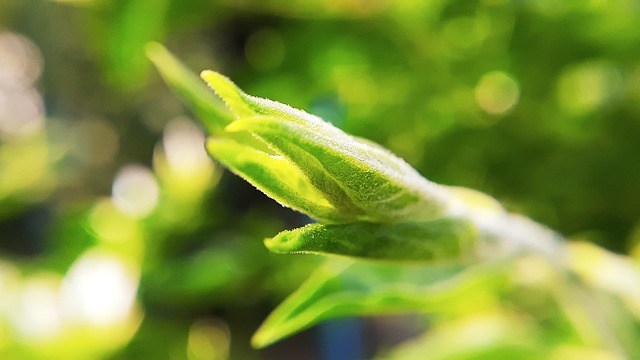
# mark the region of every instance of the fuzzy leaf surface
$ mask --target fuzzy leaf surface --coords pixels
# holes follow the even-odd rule
[[[207,141],[207,149],[213,157],[236,174],[244,178],[273,199],[292,208],[307,214],[312,214],[316,218],[328,221],[339,220],[341,215],[324,197],[315,187],[309,185],[297,168],[280,156],[269,154],[229,139],[212,138]]]
[[[265,142],[272,151],[286,159],[303,174],[309,185],[321,191],[326,200],[342,214],[336,222],[350,222],[360,220],[389,223],[417,220],[429,220],[442,216],[446,211],[447,190],[426,180],[404,161],[378,146],[355,138],[315,116],[280,103],[247,95],[227,78],[213,71],[204,71],[202,76],[223,100],[237,118],[224,129],[230,134],[249,133]],[[265,192],[269,189],[260,188]]]
[[[384,260],[415,261],[435,261],[472,259],[475,255],[470,249],[474,249],[475,233],[474,228],[463,219],[447,218],[431,221],[394,224],[389,225],[361,222],[342,224],[311,224],[301,228],[282,232],[273,238],[265,240],[265,244],[270,251],[282,254],[303,253],[329,255],[327,254],[337,254],[354,257]]]

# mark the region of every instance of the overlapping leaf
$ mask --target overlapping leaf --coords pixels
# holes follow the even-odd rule
[[[453,218],[447,218],[425,222],[416,223],[412,222],[388,225],[371,223],[357,222],[345,224],[311,224],[301,228],[282,232],[272,239],[266,239],[265,244],[272,252],[279,253],[341,254],[346,256],[385,260],[420,261],[431,260],[436,261],[473,259],[476,255],[474,243],[476,239],[476,234],[471,224],[463,219]]]
[[[171,88],[191,109],[201,120],[209,132],[216,134],[222,133],[225,126],[229,124],[233,119],[232,113],[227,109],[219,98],[213,94],[202,81],[188,69],[165,48],[161,45],[157,43],[149,43],[146,47],[147,57],[152,61],[159,71],[163,78]]]
[[[323,224],[283,233],[267,242],[268,247],[277,253],[299,252],[340,255],[378,259],[423,261],[468,259],[476,253],[482,217],[473,217],[476,208],[487,209],[495,213],[504,212],[492,198],[473,191],[442,186],[429,182],[404,161],[376,144],[353,137],[315,116],[280,103],[247,95],[226,77],[212,71],[203,71],[202,76],[223,101],[228,110],[222,109],[218,99],[193,78],[189,72],[159,44],[148,46],[148,53],[167,81],[204,121],[212,136],[207,142],[207,149],[212,156],[228,168],[283,205],[305,213]]]
[[[502,280],[494,274],[491,269],[468,268],[462,265],[435,266],[431,265],[399,265],[364,262],[340,262],[330,262],[320,268],[293,294],[272,313],[253,337],[252,342],[256,347],[263,347],[325,320],[342,317],[409,312],[429,312],[443,310],[450,306],[453,298],[459,298],[463,294],[477,293],[479,289],[498,285]]]
[[[342,213],[340,222],[363,220],[388,223],[417,220],[430,220],[442,216],[446,211],[446,190],[426,180],[405,162],[379,147],[353,138],[318,117],[276,102],[246,95],[224,76],[207,70],[201,74],[238,118],[226,127],[227,132],[245,132],[253,134],[264,141],[279,155],[284,157],[304,175],[310,185],[318,189],[330,203]],[[325,220],[313,213],[308,214],[314,217]],[[220,157],[212,151],[212,157]]]
[[[286,203],[291,207],[307,214],[313,214],[316,218],[329,221],[337,221],[341,219],[341,213],[330,203],[324,197],[315,187],[309,185],[307,181],[298,170],[282,157],[274,156],[230,139],[211,138],[207,143],[207,149],[224,165],[235,173],[244,178],[272,198],[281,203]]]
[[[469,189],[441,186],[427,180],[405,162],[378,145],[351,136],[315,116],[276,102],[247,95],[225,76],[206,70],[201,76],[226,104],[228,110],[221,110],[217,99],[193,79],[181,65],[162,48],[151,46],[148,52],[167,81],[202,118],[212,135],[205,146],[211,156],[281,204],[302,212],[321,222],[301,228],[285,231],[264,242],[275,253],[310,253],[395,261],[387,263],[359,263],[336,265],[332,261],[273,312],[253,338],[254,346],[262,347],[322,321],[336,317],[411,311],[430,311],[447,308],[450,297],[478,284],[487,285],[492,277],[470,265],[480,256],[496,257],[504,251],[526,246],[548,254],[555,250],[555,234],[541,226],[508,213],[491,197]],[[425,262],[431,265],[400,265],[399,262]],[[539,240],[543,246],[531,246]]]

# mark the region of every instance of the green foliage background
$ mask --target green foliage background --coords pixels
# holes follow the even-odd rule
[[[250,349],[248,339],[273,307],[296,288],[321,261],[313,256],[278,256],[269,254],[260,241],[282,230],[305,224],[309,219],[280,207],[240,180],[208,162],[198,162],[186,170],[171,163],[167,138],[172,129],[196,131],[175,118],[194,117],[165,86],[144,54],[147,41],[160,41],[196,72],[212,68],[229,76],[248,93],[277,100],[322,116],[350,134],[373,140],[397,153],[433,182],[475,188],[496,197],[511,211],[527,215],[574,240],[585,240],[637,258],[640,235],[640,36],[640,3],[631,0],[587,1],[385,1],[328,0],[290,1],[7,0],[0,2],[0,33],[22,36],[14,48],[2,37],[0,104],[0,324],[0,358],[143,358],[236,359],[282,358],[283,353],[296,351],[308,357],[309,336],[260,351]],[[137,291],[126,318],[100,325],[52,309],[55,325],[46,331],[23,320],[38,309],[48,309],[47,296],[63,298],[73,269],[88,253],[115,259],[128,271]],[[139,164],[158,184],[157,204],[145,214],[125,214],[111,196],[114,181],[128,164]],[[39,93],[44,122],[28,131],[12,124],[27,110],[11,95]],[[10,61],[12,52],[24,51],[23,68]],[[30,82],[11,82],[22,71],[37,78]],[[542,310],[554,308],[538,298],[530,307]],[[30,306],[30,298],[46,299]]]

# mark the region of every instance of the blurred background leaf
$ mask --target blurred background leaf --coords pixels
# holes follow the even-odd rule
[[[251,350],[250,336],[274,306],[294,290],[321,261],[315,257],[270,255],[261,240],[310,221],[302,215],[289,212],[209,161],[200,143],[204,133],[191,121],[193,116],[167,88],[145,57],[145,43],[160,40],[195,73],[209,68],[226,74],[248,93],[277,100],[321,116],[349,133],[378,142],[404,158],[431,181],[477,189],[496,197],[511,211],[523,213],[577,240],[597,244],[628,258],[579,247],[575,254],[598,261],[575,261],[586,282],[601,287],[597,302],[622,316],[617,327],[631,335],[638,329],[636,288],[612,280],[634,279],[631,262],[640,258],[640,167],[636,165],[640,149],[640,4],[635,0],[554,2],[544,1],[359,1],[351,0],[273,1],[210,1],[0,0],[0,335],[0,358],[17,359],[119,358],[244,359],[322,358],[322,330],[310,330],[264,350]],[[396,344],[433,327],[415,347],[427,346],[443,358],[484,358],[505,354],[527,358],[527,351],[557,359],[615,358],[582,334],[574,333],[574,319],[563,316],[562,306],[548,299],[549,284],[541,268],[524,262],[515,265],[520,277],[504,291],[484,293],[486,307],[477,313],[421,318],[418,329],[399,331],[399,337],[389,336],[390,323],[358,322],[355,344],[366,334],[358,358],[371,358]],[[466,336],[447,342],[470,327],[499,339],[486,346]],[[517,339],[520,333],[534,334],[531,340]]]

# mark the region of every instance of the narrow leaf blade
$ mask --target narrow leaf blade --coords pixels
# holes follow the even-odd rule
[[[146,49],[147,56],[154,64],[165,81],[184,103],[189,106],[192,110],[201,120],[209,132],[216,134],[221,134],[225,126],[233,121],[233,114],[227,109],[219,98],[194,74],[188,69],[163,46],[158,43],[153,42],[147,44]]]
[[[343,224],[311,224],[301,228],[282,232],[272,239],[266,239],[265,244],[270,251],[281,254],[304,253],[328,255],[338,255],[383,260],[406,261],[459,261],[470,260],[476,256],[475,241],[475,230],[471,224],[461,219],[449,218],[425,222],[393,224],[388,225],[362,222]]]
[[[480,289],[495,286],[503,281],[492,272],[484,269],[466,268],[462,265],[430,266],[403,265],[360,262],[331,261],[319,269],[294,293],[272,312],[252,338],[252,344],[258,348],[264,347],[325,320],[342,317],[411,312],[429,312],[446,310],[451,304],[453,298],[465,298],[464,294],[472,294]]]

